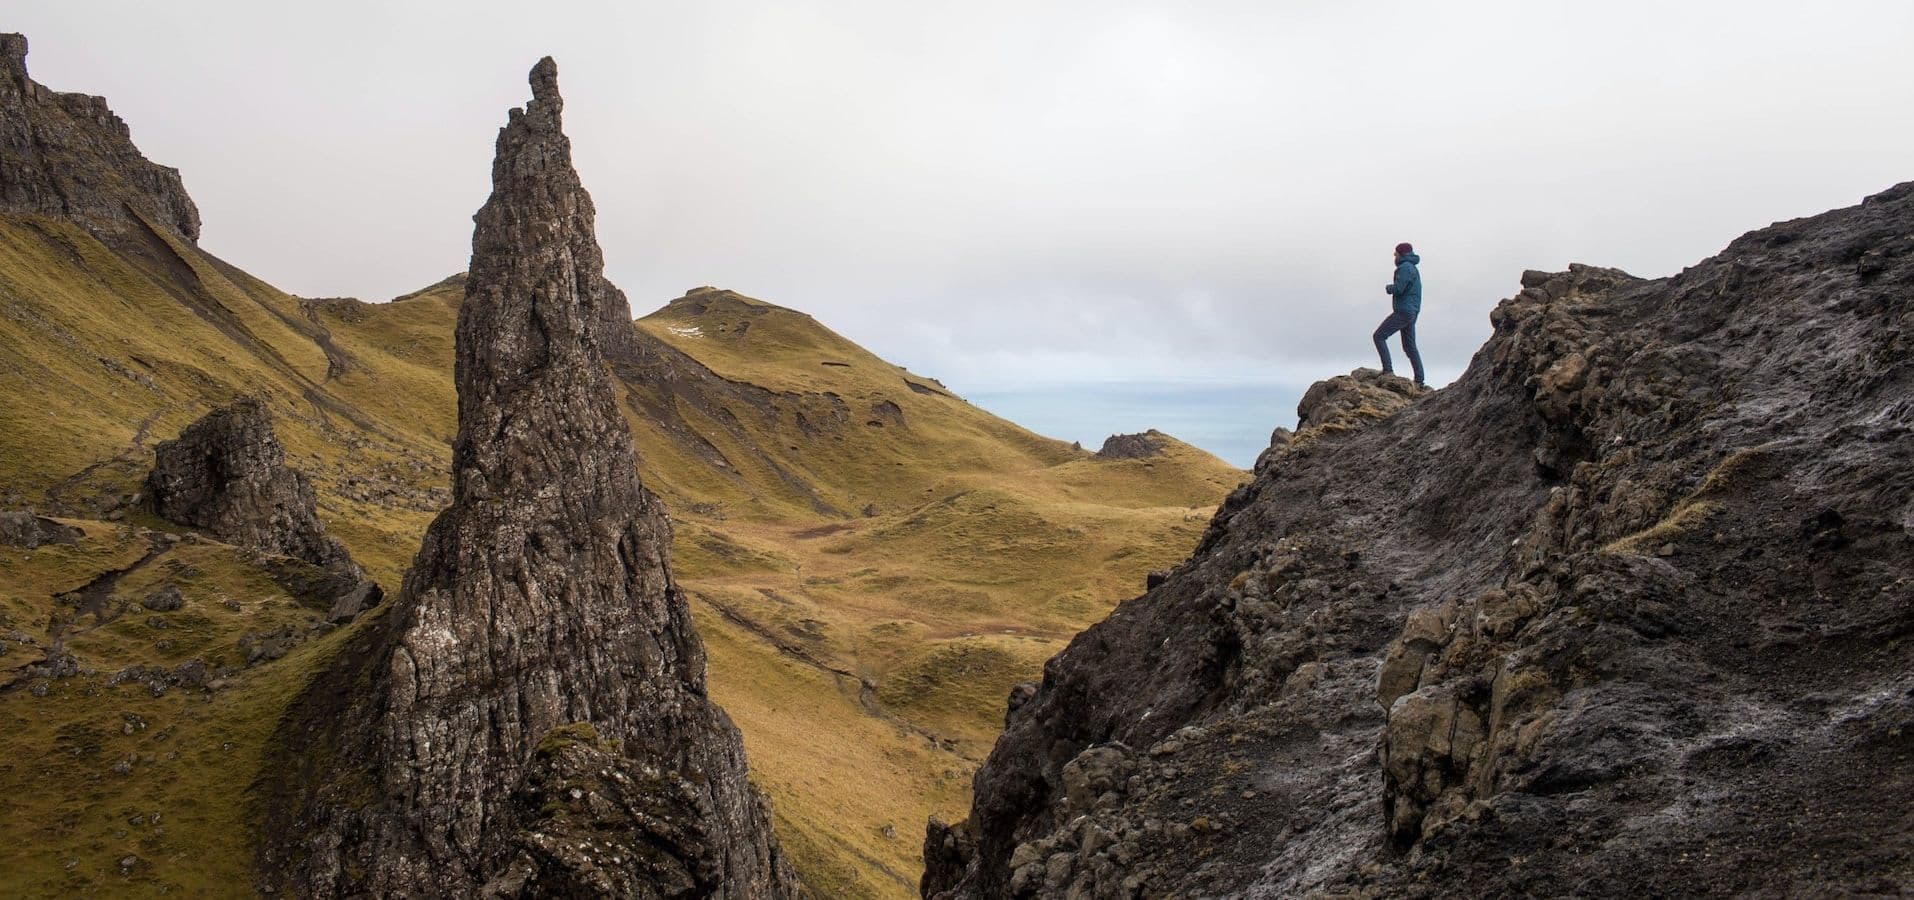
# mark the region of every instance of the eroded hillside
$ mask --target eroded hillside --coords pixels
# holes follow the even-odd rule
[[[8,726],[0,785],[10,798],[0,864],[5,893],[227,891],[251,882],[250,784],[287,703],[365,626],[334,627],[311,574],[278,557],[230,546],[154,515],[144,489],[156,445],[237,396],[254,396],[271,418],[287,462],[311,480],[319,521],[388,592],[395,592],[431,518],[450,502],[454,329],[466,284],[462,275],[386,303],[291,297],[198,248],[166,178],[143,175],[78,183],[50,176],[0,213],[0,509],[34,510],[78,530],[71,543],[0,546],[0,715]],[[630,425],[641,475],[674,519],[673,565],[710,656],[710,691],[743,730],[754,780],[772,794],[779,836],[808,884],[834,896],[906,896],[919,870],[915,824],[931,811],[951,817],[967,803],[970,772],[996,734],[1006,693],[1152,571],[1181,560],[1241,472],[1175,441],[1153,457],[1107,461],[979,411],[934,381],[886,363],[802,314],[720,290],[697,289],[606,342],[616,403]],[[137,158],[123,125],[102,111],[77,143]],[[72,622],[71,667],[44,673],[51,626]],[[139,603],[168,584],[180,590],[181,608],[155,613]],[[23,40],[6,76],[26,85]],[[35,173],[98,164],[63,156]],[[59,108],[105,110],[87,97]]]

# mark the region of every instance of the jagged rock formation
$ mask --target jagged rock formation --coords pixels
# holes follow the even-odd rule
[[[270,412],[259,398],[243,397],[213,411],[183,430],[177,439],[160,443],[155,449],[155,465],[145,483],[153,510],[163,518],[205,531],[228,543],[303,560],[323,568],[356,575],[361,573],[340,541],[327,535],[317,517],[314,491],[304,474],[285,465],[285,451],[274,433]]]
[[[1429,390],[1406,378],[1367,369],[1359,369],[1349,375],[1336,376],[1314,384],[1305,393],[1298,403],[1298,429],[1318,429],[1325,433],[1344,428],[1353,428],[1395,412]]]
[[[200,225],[197,208],[185,192],[177,170],[150,162],[133,146],[127,125],[97,96],[52,91],[31,80],[26,70],[27,39],[21,34],[0,34],[0,211],[68,217],[95,229],[116,230],[139,219],[189,241],[197,241]]]
[[[1298,428],[1307,433],[1310,439],[1354,428],[1397,411],[1430,390],[1406,378],[1369,369],[1359,369],[1348,375],[1335,376],[1312,385],[1300,400],[1298,406]],[[1258,475],[1283,454],[1298,437],[1291,429],[1278,426],[1272,433],[1270,444],[1260,455],[1252,467]]]
[[[491,198],[476,216],[472,261],[457,332],[458,437],[454,447],[454,502],[431,526],[397,603],[308,695],[280,738],[288,764],[264,793],[269,841],[260,858],[262,882],[300,895],[581,896],[602,891],[640,896],[780,897],[795,893],[795,883],[772,835],[765,803],[747,781],[740,734],[705,694],[705,653],[668,567],[669,527],[660,502],[638,482],[631,435],[615,404],[606,359],[632,329],[623,296],[603,279],[592,204],[571,165],[553,62],[546,58],[531,73],[533,100],[499,132]]]
[[[1717,256],[1668,279],[1644,280],[1597,267],[1523,275],[1523,290],[1493,313],[1494,334],[1456,384],[1418,400],[1371,372],[1328,381],[1311,392],[1297,435],[1278,434],[1255,479],[1227,500],[1191,560],[1054,657],[978,774],[971,819],[928,829],[924,894],[931,897],[1647,896],[1895,894],[1914,881],[1914,583],[1914,184],[1903,184],[1852,207],[1747,234]]]
[[[713,832],[714,821],[704,812],[696,786],[678,775],[635,762],[585,723],[557,728],[540,743],[510,802],[520,827],[508,838],[509,861],[484,890],[492,897],[613,897],[628,898],[705,897],[724,891],[723,836]]]
[[[31,550],[47,544],[72,544],[81,536],[79,530],[50,519],[22,511],[0,511],[0,544],[18,547]]]
[[[1144,459],[1162,454],[1167,443],[1164,435],[1154,429],[1142,433],[1109,435],[1095,455],[1107,459]]]

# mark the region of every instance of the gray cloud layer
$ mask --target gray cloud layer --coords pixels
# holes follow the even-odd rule
[[[539,55],[558,57],[579,167],[598,201],[610,272],[641,312],[706,282],[803,309],[894,360],[974,390],[1085,378],[1184,376],[1302,382],[1370,359],[1367,332],[1385,311],[1389,247],[1412,239],[1425,255],[1424,345],[1438,381],[1455,375],[1487,332],[1486,311],[1514,290],[1520,270],[1584,261],[1661,275],[1708,254],[1747,228],[1844,204],[1914,173],[1914,3],[1765,3],[1125,3],[334,3],[31,1],[13,4],[2,27],[29,34],[35,77],[56,88],[107,94],[150,157],[180,168],[205,217],[205,246],[281,286],[306,295],[394,296],[464,267],[471,215],[486,195],[491,138]]]

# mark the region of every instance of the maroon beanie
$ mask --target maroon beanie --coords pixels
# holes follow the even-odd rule
[[[1407,242],[1397,244],[1394,251],[1398,255],[1406,255],[1413,252],[1413,248],[1411,244]]]

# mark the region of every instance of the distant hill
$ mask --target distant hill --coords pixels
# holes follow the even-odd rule
[[[0,894],[117,891],[245,894],[251,854],[246,796],[282,706],[339,649],[344,633],[309,624],[322,616],[281,562],[227,546],[150,515],[139,492],[156,444],[235,396],[256,394],[270,411],[290,463],[312,478],[322,522],[387,589],[396,589],[429,519],[446,503],[455,415],[451,354],[463,275],[384,303],[290,296],[196,246],[198,218],[171,171],[144,161],[99,98],[66,101],[25,79],[23,40],[3,99],[69,131],[66,144],[32,146],[42,165],[0,194],[0,510],[35,510],[78,529],[72,543],[0,548],[0,788],[10,799],[0,817]],[[931,378],[890,364],[801,313],[719,289],[698,288],[638,321],[607,354],[648,486],[662,496],[675,524],[674,562],[710,651],[712,692],[744,730],[753,777],[773,795],[780,835],[810,885],[829,896],[913,895],[925,815],[957,815],[968,803],[970,773],[1001,727],[1004,697],[1076,633],[1190,551],[1214,507],[1246,474],[1171,437],[1151,456],[1112,460],[1033,433],[971,405]],[[77,671],[37,671],[57,630],[69,629]],[[184,608],[152,615],[138,602],[163,581],[181,586]],[[133,174],[79,184],[59,173],[105,165]]]

